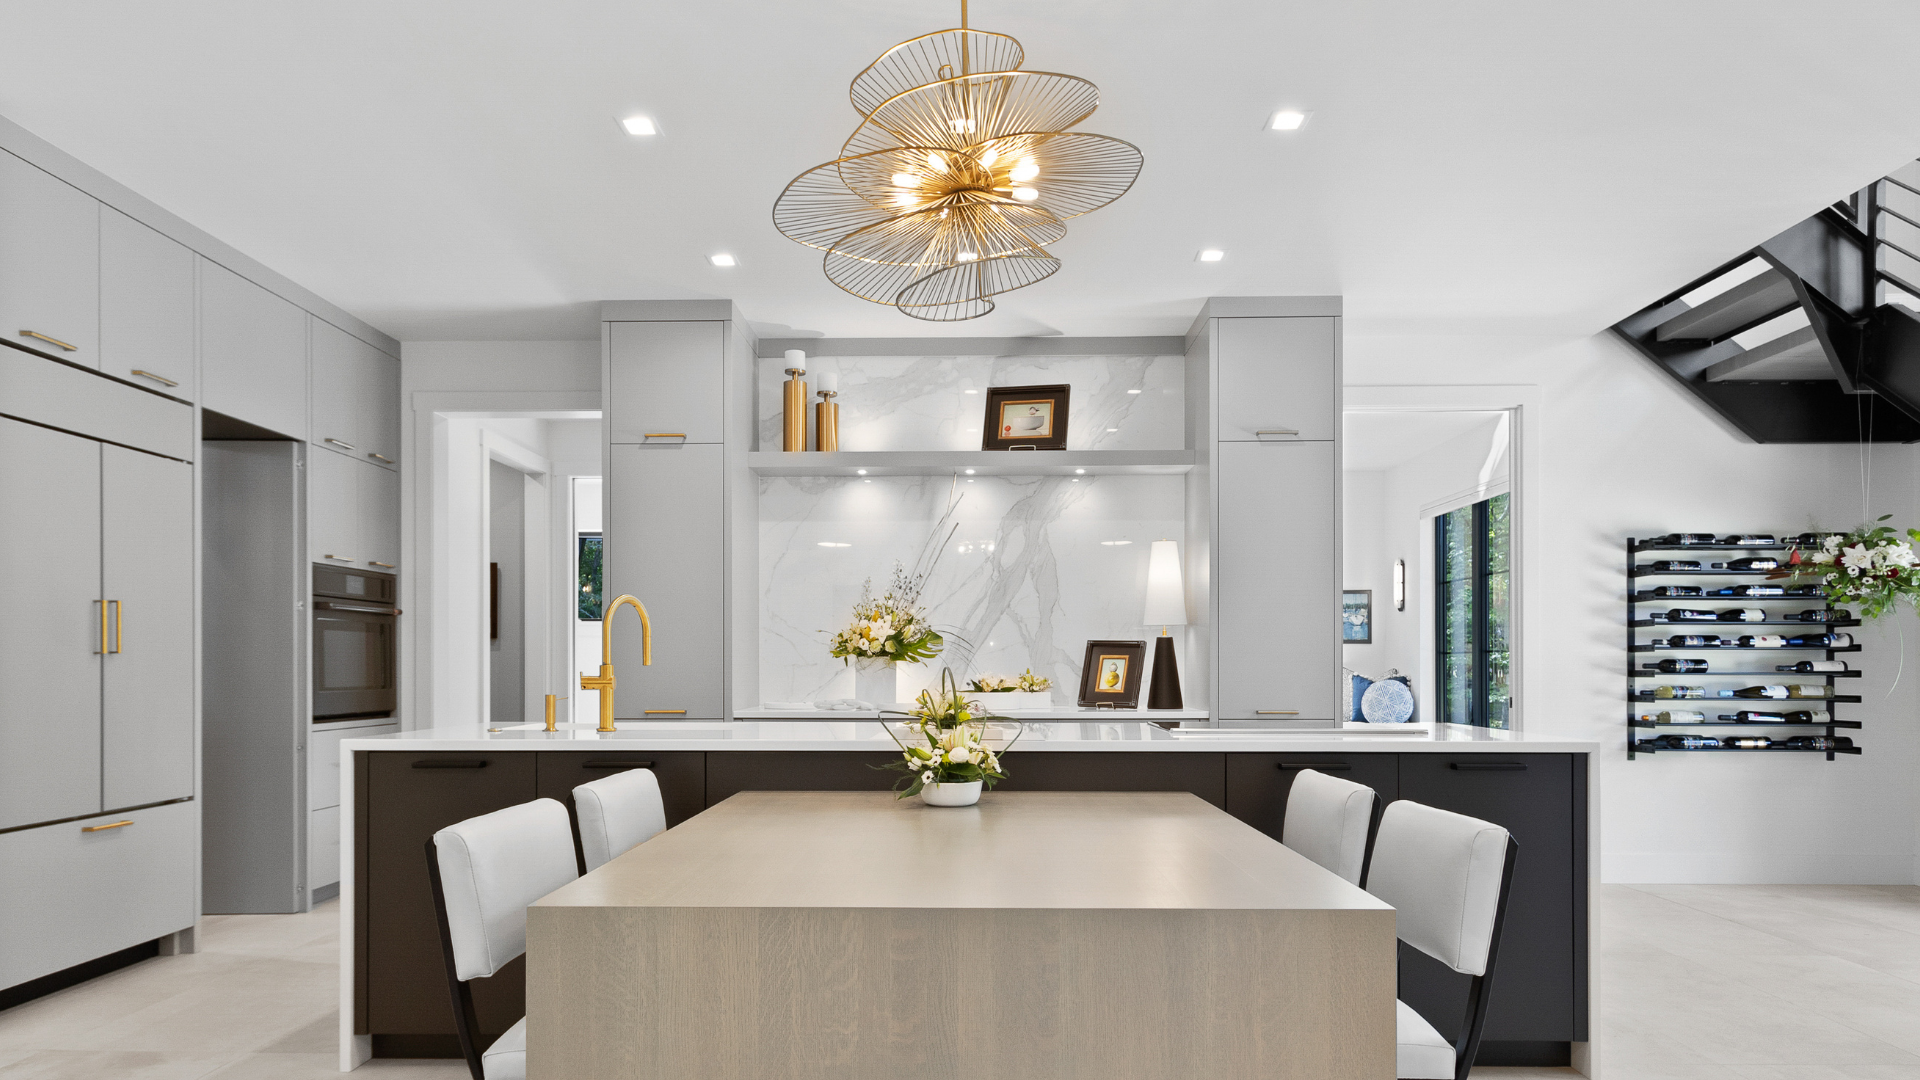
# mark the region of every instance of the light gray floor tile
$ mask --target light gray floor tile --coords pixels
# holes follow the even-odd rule
[[[60,1050],[40,1050],[0,1069],[2,1080],[105,1080],[199,1080],[213,1070],[221,1068],[231,1060],[230,1055],[217,1055],[152,1051]]]

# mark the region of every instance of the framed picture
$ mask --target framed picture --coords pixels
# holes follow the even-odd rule
[[[1043,385],[1018,387],[990,387],[986,395],[986,413],[983,423],[983,450],[1065,450],[1067,441],[1070,385]]]
[[[1348,644],[1371,644],[1371,589],[1361,590],[1343,590],[1342,595],[1342,642]]]
[[[1078,698],[1078,703],[1083,706],[1107,705],[1118,708],[1137,708],[1144,672],[1145,640],[1094,640],[1087,643]]]

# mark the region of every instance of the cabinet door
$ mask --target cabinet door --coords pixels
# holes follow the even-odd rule
[[[1399,756],[1391,753],[1263,753],[1226,755],[1226,810],[1276,840],[1281,840],[1287,802],[1294,781],[1304,769],[1315,769],[1334,777],[1371,787],[1376,793],[1375,820],[1386,804],[1399,797]]]
[[[103,207],[101,211],[99,312],[101,369],[110,374],[191,402],[195,396],[195,272],[193,251],[117,211]]]
[[[1217,597],[1218,710],[1222,719],[1333,720],[1336,715],[1339,629],[1336,547],[1334,450],[1331,442],[1304,443],[1225,443],[1218,445],[1218,531],[1215,536],[1216,580],[1233,583]]]
[[[996,790],[1022,791],[1189,792],[1217,806],[1226,806],[1222,755],[1205,753],[1160,753],[1052,752],[1020,755],[1017,767]],[[881,774],[898,780],[900,773]]]
[[[201,401],[204,407],[296,439],[307,438],[307,315],[303,310],[217,264],[203,259],[199,260],[202,361]]]
[[[1328,317],[1294,317],[1286,318],[1226,318],[1213,320],[1218,377],[1218,440],[1242,441],[1260,439],[1332,440],[1337,436],[1336,389],[1336,320]],[[1260,436],[1262,432],[1298,432]]]
[[[106,810],[192,796],[195,764],[194,713],[195,636],[189,626],[196,599],[192,465],[110,445],[102,446],[102,511],[103,593],[111,610],[113,639],[102,669],[102,798]]]
[[[99,204],[90,196],[9,153],[0,151],[0,335],[6,340],[74,363],[99,368]]]
[[[364,395],[361,433],[363,457],[397,470],[401,457],[400,436],[401,395],[400,362],[369,345],[362,354]]]
[[[364,567],[368,555],[363,553],[360,522],[359,479],[365,467],[345,456],[310,449],[307,454],[309,535],[308,548],[310,562],[345,567]]]
[[[419,753],[388,751],[368,753],[366,813],[367,858],[365,862],[366,978],[368,1031],[383,1034],[453,1034],[454,1025],[426,864],[425,843],[435,831],[466,819],[535,799],[535,753]],[[479,1025],[489,1040],[524,1016],[524,960],[515,960],[494,976],[472,984]]]
[[[107,624],[100,593],[100,443],[0,418],[0,460],[11,466],[0,470],[0,613],[0,756],[0,829],[100,811],[100,676]],[[186,637],[190,630],[178,624],[176,631]]]
[[[1574,754],[1432,754],[1401,754],[1401,797],[1485,820],[1509,829],[1519,846],[1484,1038],[1497,1041],[1570,1041],[1586,1037],[1576,1031],[1575,896],[1585,886],[1575,862],[1575,826],[1584,816],[1575,810]],[[1400,997],[1432,1021],[1443,1036],[1453,1040],[1464,1009],[1469,980],[1420,952],[1401,946]]]
[[[357,494],[359,538],[357,554],[362,566],[385,572],[395,572],[398,566],[400,542],[400,475],[370,462],[353,463]]]
[[[647,608],[654,634],[652,667],[643,667],[641,629],[631,611],[616,612],[612,636],[617,677],[615,712],[620,718],[722,718],[725,649],[724,624],[722,447],[709,445],[615,445],[611,453],[611,519],[606,535],[603,567],[607,601],[623,593],[635,595]]]
[[[719,443],[722,439],[723,323],[690,322],[612,323],[610,401],[611,441],[615,443],[641,443],[649,433],[681,433],[689,443]]]
[[[365,453],[366,406],[370,395],[363,384],[369,369],[361,354],[371,348],[344,331],[318,319],[312,319],[311,383],[312,387],[312,419],[310,438],[314,446],[358,459]]]

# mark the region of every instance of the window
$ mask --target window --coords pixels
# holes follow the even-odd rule
[[[1511,700],[1510,673],[1510,496],[1503,494],[1435,517],[1436,659],[1440,722],[1508,728]]]
[[[602,618],[602,552],[603,538],[600,533],[580,533],[578,537],[578,620],[596,621]]]

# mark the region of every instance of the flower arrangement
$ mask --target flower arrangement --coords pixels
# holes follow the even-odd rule
[[[978,702],[968,699],[957,686],[950,671],[943,671],[939,690],[922,690],[913,708],[904,714],[909,723],[900,725],[911,733],[904,741],[891,724],[882,725],[902,751],[902,760],[875,767],[904,773],[904,785],[897,789],[897,798],[909,798],[936,784],[965,784],[979,781],[987,791],[1006,776],[999,757],[1012,743],[998,753],[984,744],[980,722],[1006,719],[985,714]]]
[[[1034,675],[1029,668],[1019,676],[1008,678],[989,676],[981,676],[971,680],[970,691],[977,693],[990,693],[1021,692],[1034,693],[1045,692],[1051,689],[1051,680],[1046,677]]]
[[[919,575],[909,575],[904,566],[896,563],[893,579],[886,593],[876,599],[873,595],[871,578],[864,584],[860,600],[855,604],[850,625],[835,634],[831,644],[831,656],[845,660],[878,659],[893,662],[918,663],[935,658],[944,646],[944,639],[930,624],[919,602],[925,578]]]
[[[1892,516],[1883,514],[1872,527],[1862,526],[1843,534],[1828,534],[1817,549],[1794,548],[1778,577],[1817,577],[1828,600],[1835,604],[1858,604],[1863,620],[1872,620],[1897,609],[1903,600],[1920,606],[1920,562],[1913,545],[1920,540],[1920,530],[1906,530],[1907,539],[1900,539],[1892,527],[1881,524]]]

